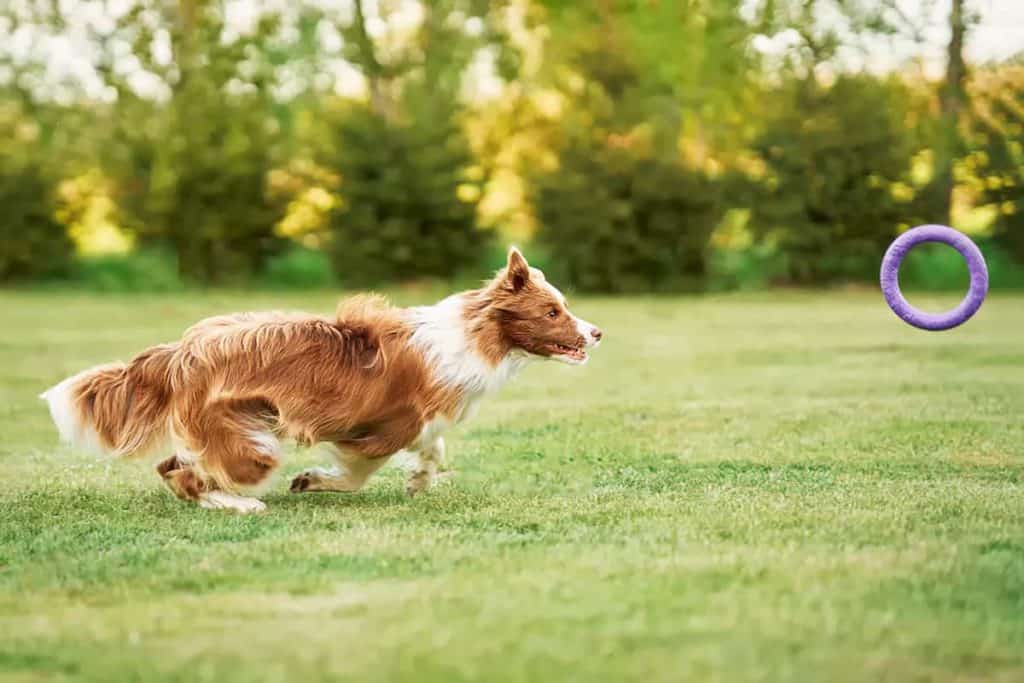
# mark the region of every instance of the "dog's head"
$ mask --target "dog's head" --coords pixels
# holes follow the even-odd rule
[[[499,271],[489,288],[492,309],[498,313],[498,322],[503,338],[513,347],[534,356],[558,360],[570,364],[584,364],[588,358],[586,348],[598,346],[603,334],[596,326],[576,317],[568,310],[565,298],[560,291],[546,281],[542,271],[530,267],[519,250],[513,247],[509,251],[506,267]]]

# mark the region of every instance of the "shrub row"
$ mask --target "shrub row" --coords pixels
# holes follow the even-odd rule
[[[686,291],[783,283],[814,284],[875,278],[880,255],[901,226],[925,221],[929,211],[915,200],[910,176],[915,150],[905,136],[899,84],[847,75],[827,89],[798,83],[776,92],[752,146],[763,172],[750,176],[710,175],[683,162],[680,155],[592,135],[570,136],[558,150],[556,168],[528,174],[538,226],[537,242],[554,277],[577,290],[603,292]],[[262,145],[240,145],[259,125],[241,118],[208,135],[223,142],[192,161],[154,161],[147,179],[151,215],[167,228],[162,238],[138,231],[147,250],[134,257],[78,262],[75,276],[101,289],[174,288],[185,282],[235,282],[253,279],[282,286],[369,286],[411,279],[455,277],[478,269],[489,251],[488,233],[477,224],[477,204],[485,183],[458,120],[456,104],[435,103],[436,111],[404,120],[377,115],[367,107],[352,106],[334,126],[334,155],[321,161],[341,177],[341,202],[331,211],[329,239],[322,253],[291,249],[272,230],[280,211],[265,200],[264,179],[272,164]],[[40,168],[0,155],[0,239],[0,282],[68,276],[74,250],[63,226],[56,221],[50,180]],[[750,206],[750,229],[757,241],[745,252],[712,250],[711,239],[728,208]],[[921,252],[907,263],[906,282],[932,288],[943,286],[956,261],[938,252]],[[1018,228],[996,231],[1001,243],[988,246],[1007,274],[1023,259]],[[154,257],[153,247],[172,250],[175,267],[162,274],[167,257]],[[160,163],[179,169],[173,177]]]

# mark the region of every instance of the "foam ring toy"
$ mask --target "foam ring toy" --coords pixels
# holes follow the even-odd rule
[[[975,244],[965,235],[949,227],[938,225],[923,225],[909,230],[897,238],[886,251],[881,267],[881,287],[886,301],[895,314],[912,326],[929,331],[947,330],[961,325],[973,316],[981,306],[988,291],[988,271],[983,255]],[[970,285],[968,293],[957,307],[949,311],[937,314],[920,311],[909,304],[900,291],[898,280],[899,269],[904,258],[911,248],[923,242],[939,242],[955,248],[965,259],[970,275]]]

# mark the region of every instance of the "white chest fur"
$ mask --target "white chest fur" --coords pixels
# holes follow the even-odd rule
[[[436,418],[426,425],[417,441],[424,444],[431,442],[449,427],[473,416],[480,402],[485,396],[498,390],[517,373],[528,361],[526,354],[513,352],[506,356],[497,365],[493,365],[480,356],[467,332],[464,311],[465,302],[461,295],[453,295],[432,306],[417,307],[410,310],[411,320],[415,328],[411,341],[423,354],[439,381],[462,390],[463,403],[453,418]]]

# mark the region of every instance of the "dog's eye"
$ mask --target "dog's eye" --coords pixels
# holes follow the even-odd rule
[[[559,310],[557,309],[552,309],[547,313],[547,317],[552,318],[557,318],[560,314]]]

